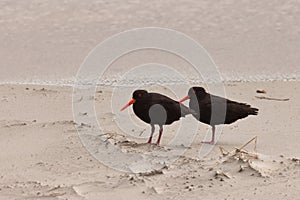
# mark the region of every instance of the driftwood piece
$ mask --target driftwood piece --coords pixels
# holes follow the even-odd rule
[[[269,100],[280,101],[287,101],[290,99],[288,98],[279,99],[281,98],[275,98],[260,96],[255,96],[256,98],[261,99]]]
[[[257,90],[256,93],[260,93],[265,94],[267,92],[264,90]]]

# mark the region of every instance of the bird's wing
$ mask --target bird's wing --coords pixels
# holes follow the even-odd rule
[[[246,104],[237,102],[221,97],[213,95],[207,95],[204,99],[199,101],[199,104],[202,104],[206,106],[210,106],[214,104],[227,104],[227,105],[231,104],[235,104],[248,105]]]
[[[210,100],[205,101],[202,105],[206,107],[206,108],[216,106],[214,107],[218,110],[222,110],[226,109],[226,113],[228,111],[237,115],[253,114],[257,114],[258,109],[256,108],[252,108],[251,105],[234,101],[217,96],[211,95],[210,98]]]

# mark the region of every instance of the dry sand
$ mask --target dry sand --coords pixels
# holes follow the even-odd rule
[[[175,162],[158,171],[151,173],[141,174],[123,173],[104,166],[90,155],[82,145],[75,128],[72,113],[72,88],[66,87],[59,87],[23,85],[1,85],[0,124],[0,199],[126,199],[130,198],[137,199],[235,199],[295,199],[299,197],[300,185],[299,142],[300,91],[299,82],[261,82],[259,83],[236,83],[226,84],[226,91],[229,98],[248,103],[261,109],[259,115],[245,119],[224,127],[223,132],[217,144],[208,156],[200,159],[197,153],[202,144],[200,143],[209,127],[205,125],[200,125],[197,136],[189,149]],[[114,117],[118,113],[112,113],[109,106],[105,106],[109,101],[112,90],[108,88],[98,88],[95,101],[98,118],[105,132],[111,135],[109,142],[116,144],[119,148],[142,153],[146,153],[150,151],[164,151],[169,148],[168,143],[178,124],[166,127],[161,147],[144,145],[145,139],[136,139],[115,131]],[[257,147],[258,158],[250,157],[244,154],[243,160],[228,156],[223,157],[219,150],[218,145],[230,150],[242,145],[254,136],[258,136]],[[259,96],[284,99],[288,98],[287,102],[255,98]],[[267,94],[256,94],[257,89],[265,89]],[[253,151],[251,143],[247,149]],[[150,133],[145,133],[146,138]],[[163,91],[158,88],[159,93]],[[189,118],[183,120],[193,120]]]

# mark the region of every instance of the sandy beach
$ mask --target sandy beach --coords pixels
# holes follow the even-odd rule
[[[260,109],[260,114],[224,127],[223,132],[217,144],[209,155],[203,159],[199,159],[197,152],[202,144],[200,143],[209,127],[201,124],[197,135],[190,148],[175,162],[158,171],[137,174],[120,172],[105,166],[91,156],[81,142],[78,136],[73,119],[71,106],[72,88],[64,87],[50,87],[26,85],[2,85],[0,89],[2,94],[0,111],[2,112],[0,134],[1,138],[0,195],[1,199],[124,199],[128,198],[143,199],[181,199],[185,198],[196,199],[200,198],[215,199],[297,199],[299,192],[300,169],[298,145],[300,101],[299,82],[265,82],[261,83],[234,83],[226,85],[227,97],[241,101],[246,101]],[[161,147],[151,146],[144,143],[146,139],[135,139],[114,131],[114,117],[116,113],[111,112],[109,107],[103,106],[110,97],[112,90],[106,87],[98,87],[96,95],[97,115],[106,133],[111,134],[110,143],[116,143],[121,148],[136,152],[163,151],[171,147],[167,145],[177,125],[167,127],[164,134]],[[251,165],[246,161],[231,157],[223,156],[217,147],[221,146],[230,151],[235,147],[239,147],[257,135],[257,152],[258,158],[252,158]],[[261,99],[254,97],[259,96],[288,100],[284,101]],[[264,89],[267,94],[256,94],[257,89]],[[253,153],[253,147],[251,143],[247,149]]]
[[[300,33],[299,2],[295,1],[177,1],[115,1],[95,0],[84,2],[79,0],[51,1],[30,0],[26,1],[0,0],[0,8],[0,158],[0,200],[48,200],[165,199],[274,199],[299,199],[300,192],[300,125]],[[232,124],[217,127],[221,134],[206,156],[200,156],[203,149],[209,147],[200,142],[210,137],[211,128],[189,116],[164,128],[164,132],[160,146],[146,144],[151,128],[135,116],[131,107],[124,112],[118,111],[131,97],[132,91],[137,87],[164,94],[177,100],[185,95],[189,88],[179,86],[182,82],[164,69],[137,74],[138,70],[120,80],[120,76],[137,66],[147,63],[158,63],[180,71],[190,83],[194,74],[189,63],[180,58],[165,52],[148,49],[131,53],[113,62],[99,83],[93,95],[77,99],[73,95],[76,75],[85,58],[97,45],[113,35],[131,29],[144,27],[160,27],[180,31],[203,45],[213,60],[222,79],[227,98],[249,104],[259,109],[259,114],[238,121]],[[78,120],[91,117],[89,109],[74,113],[74,109],[80,102],[87,103],[92,102],[100,128]],[[189,127],[177,134],[183,123],[197,124],[197,128]],[[181,89],[176,94],[169,88],[170,84]],[[111,154],[107,151],[112,147],[117,149],[119,154]],[[81,134],[85,130],[94,130],[93,134]],[[182,138],[182,143],[174,143],[174,138]],[[198,86],[208,86],[199,79]],[[185,145],[186,139],[191,139],[191,144]],[[195,52],[187,51],[189,55]],[[118,169],[122,165],[123,171]]]

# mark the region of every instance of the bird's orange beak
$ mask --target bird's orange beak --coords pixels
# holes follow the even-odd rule
[[[123,111],[124,110],[131,105],[135,103],[136,100],[135,99],[131,99],[124,107],[122,107],[120,111]]]
[[[181,103],[191,98],[190,97],[188,94],[186,97],[185,97],[178,101]]]

